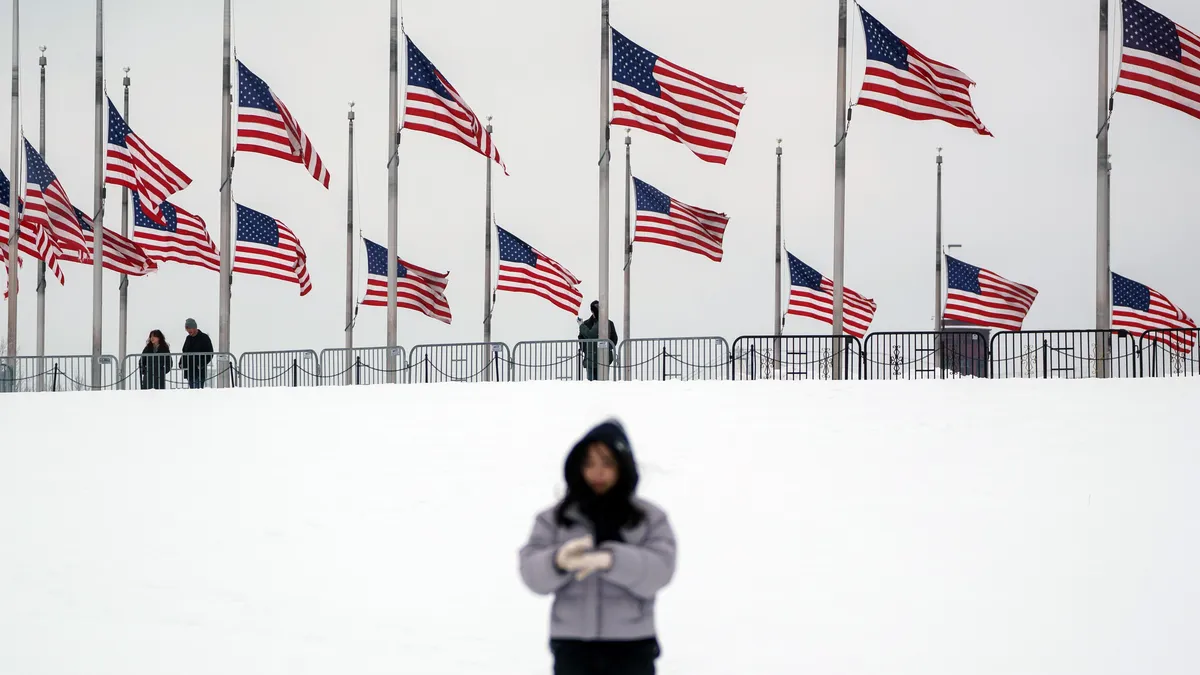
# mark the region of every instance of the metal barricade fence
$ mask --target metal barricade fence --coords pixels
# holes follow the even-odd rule
[[[250,387],[283,387],[316,386],[321,384],[320,364],[316,352],[312,350],[289,350],[283,351],[248,352],[239,356],[235,382],[235,386]]]
[[[627,339],[621,343],[618,367],[622,379],[628,381],[671,380],[687,381],[708,380],[726,380],[730,378],[730,349],[725,339],[720,337],[682,338],[649,338]]]
[[[43,392],[114,390],[122,386],[122,378],[118,376],[118,359],[110,355],[99,355],[99,379],[93,382],[93,356],[20,356],[14,357],[0,356],[0,392]]]
[[[610,355],[610,361],[615,361],[616,348],[612,341],[588,340],[560,340],[556,341],[530,341],[517,343],[514,347],[510,368],[512,381],[543,381],[556,380],[573,381],[598,379],[598,350],[607,349]],[[616,379],[617,368],[615,363],[609,366],[610,379]]]
[[[409,357],[409,381],[413,383],[509,381],[511,356],[509,347],[505,343],[493,342],[489,343],[473,343],[418,345],[411,350]]]
[[[1103,376],[1106,369],[1108,377],[1128,378],[1141,376],[1140,344],[1126,331],[1060,330],[1047,331],[998,332],[991,339],[991,377],[996,378],[1091,378]],[[1097,359],[1097,340],[1108,356]]]
[[[989,376],[989,345],[986,332],[955,330],[938,332],[885,332],[868,334],[862,346],[862,378],[868,380],[899,380],[985,378]]]
[[[389,383],[388,358],[388,347],[363,347],[348,350],[344,348],[323,350],[320,355],[320,369],[323,385],[352,385],[385,384]],[[409,381],[409,369],[406,352],[403,347],[396,347],[396,383],[405,383]]]
[[[1191,329],[1165,329],[1145,331],[1139,341],[1142,362],[1143,375],[1150,377],[1175,377],[1200,375],[1200,358],[1196,354],[1195,346],[1198,339],[1198,331]]]
[[[130,390],[214,388],[222,378],[228,382],[236,368],[237,359],[231,353],[172,353],[168,354],[132,354],[126,357],[123,369],[125,376],[123,389]]]
[[[844,379],[858,379],[861,374],[861,361],[862,347],[857,338],[846,336],[839,338],[832,336],[786,336],[741,336],[734,341],[731,353],[732,357],[731,376],[733,380],[815,380],[832,379],[834,375],[834,359],[841,359]]]

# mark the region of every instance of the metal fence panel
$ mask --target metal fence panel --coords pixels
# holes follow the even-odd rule
[[[898,380],[988,378],[989,347],[986,332],[955,330],[939,332],[872,333],[867,336],[862,348],[862,378],[869,380]]]
[[[1143,375],[1151,377],[1175,377],[1200,375],[1200,358],[1196,354],[1195,346],[1198,336],[1197,330],[1181,329],[1147,330],[1142,336],[1139,343],[1142,361]]]
[[[1092,378],[1101,375],[1101,366],[1105,363],[1110,377],[1139,377],[1141,373],[1141,358],[1139,344],[1127,331],[1061,330],[1047,331],[999,332],[991,338],[991,375],[995,378]],[[1096,359],[1096,340],[1107,340],[1108,358]]]
[[[257,388],[262,387],[281,387],[314,386],[321,384],[319,357],[314,350],[289,350],[283,351],[249,352],[242,354],[238,360],[238,365],[233,384],[237,387]]]
[[[99,360],[99,378],[93,382],[93,356],[22,356],[14,357],[0,356],[0,393],[82,391],[117,389],[123,384],[118,372],[118,359],[110,355],[100,355]]]
[[[415,383],[509,381],[509,364],[512,360],[509,347],[502,342],[429,345],[420,345],[413,348],[409,357],[409,381]]]
[[[681,337],[677,338],[650,338],[628,339],[621,343],[618,363],[621,379],[628,381],[673,380],[687,381],[706,380],[728,380],[731,376],[730,349],[725,339],[720,337],[701,337],[691,338]]]
[[[324,349],[320,355],[320,369],[323,385],[352,385],[387,384],[389,379],[387,365],[388,347],[365,347],[350,349]],[[402,347],[396,347],[396,383],[405,383],[409,381],[409,370],[406,352]]]
[[[237,358],[229,353],[174,353],[170,354],[134,354],[127,356],[124,365],[124,389],[188,389],[211,388],[223,377],[227,382],[236,369]],[[164,373],[160,369],[165,363],[170,368]]]
[[[510,371],[512,381],[534,381],[567,380],[574,381],[598,379],[598,350],[607,348],[614,363],[609,367],[612,374],[609,379],[617,379],[616,354],[615,344],[610,341],[590,340],[560,340],[556,341],[533,341],[517,343],[514,347]]]
[[[783,380],[808,380],[833,379],[834,359],[842,359],[844,379],[856,379],[860,376],[862,347],[860,342],[852,336],[837,338],[833,336],[794,336],[741,336],[735,340],[731,351],[732,359],[732,377],[736,380],[778,379]]]

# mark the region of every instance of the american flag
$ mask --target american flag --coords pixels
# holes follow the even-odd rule
[[[24,205],[21,203],[19,222],[19,234],[18,253],[24,253],[44,262],[61,284],[65,284],[65,278],[58,261],[62,256],[62,251],[44,227],[28,218],[24,211]],[[9,206],[10,181],[4,173],[0,170],[0,255],[6,256],[10,233],[11,214]],[[21,258],[18,254],[18,265]]]
[[[634,241],[668,246],[704,256],[719,263],[723,255],[723,237],[730,218],[723,214],[685,204],[674,199],[647,183],[635,177],[634,182],[636,197],[636,227]]]
[[[741,112],[747,98],[744,88],[716,81],[674,64],[634,43],[618,31],[612,30],[613,63],[612,68],[613,125],[635,128],[681,143],[706,162],[725,164],[734,142]]]
[[[788,314],[812,319],[831,325],[833,321],[834,287],[833,281],[824,277],[818,272],[801,261],[789,252],[788,257],[791,287]],[[877,307],[875,302],[848,288],[844,288],[843,317],[844,332],[861,340],[868,331]]]
[[[147,256],[146,252],[134,242],[105,227],[102,245],[103,255],[102,265],[106,269],[119,273],[131,276],[143,276],[151,272],[157,271],[157,264]],[[76,207],[75,212],[76,216],[82,225],[84,233],[89,236],[94,232],[94,221],[81,210]]]
[[[947,294],[944,317],[949,320],[955,320],[975,325],[1013,331],[1019,331],[1038,293],[1034,288],[1010,281],[988,270],[973,266],[946,255],[947,269]]]
[[[1134,0],[1123,0],[1123,46],[1117,92],[1140,97],[1181,111],[1194,117],[1200,117],[1200,37],[1161,14]]]
[[[860,6],[860,12],[866,39],[867,61],[865,76],[858,104],[913,120],[940,120],[961,128],[974,129],[979,135],[992,136],[974,111],[969,90],[975,83],[965,74],[951,66],[926,57],[898,37]]]
[[[312,284],[306,265],[306,254],[298,238],[285,224],[269,216],[237,204],[237,240],[233,264],[233,272],[266,277],[296,283],[300,286],[300,295],[304,296],[312,290]]]
[[[499,164],[507,176],[507,171],[491,136],[475,114],[447,79],[415,45],[406,35],[407,45],[407,79],[405,116],[403,128],[429,133],[459,142]]]
[[[142,206],[138,195],[133,192],[134,230],[133,238],[151,259],[161,262],[173,262],[201,267],[220,272],[220,255],[206,228],[203,219],[168,202],[161,202],[159,210],[163,222],[155,222]]]
[[[161,221],[162,216],[158,212],[159,205],[176,193],[184,189],[191,183],[191,179],[164,157],[145,143],[134,133],[109,99],[108,136],[106,174],[106,183],[127,188],[140,196],[143,207],[157,220]]]
[[[25,144],[27,164],[27,187],[23,219],[27,218],[35,225],[46,229],[61,251],[59,258],[66,261],[91,263],[91,244],[85,241],[82,227],[75,214],[74,207],[57,177],[30,143],[26,139]]]
[[[438,273],[419,267],[398,259],[397,270],[397,307],[419,312],[450,325],[452,318],[449,305],[445,294],[449,273]],[[388,275],[388,257],[387,248],[364,238],[367,256],[367,290],[362,305],[387,307]]]
[[[531,294],[544,298],[556,306],[573,314],[578,314],[583,298],[581,291],[576,287],[582,282],[562,266],[502,228],[497,227],[500,263],[497,290]]]
[[[1186,313],[1157,291],[1113,272],[1112,277],[1113,307],[1112,312],[1112,329],[1126,329],[1137,338],[1147,331],[1174,329],[1194,329],[1197,325]],[[1198,336],[1195,330],[1171,333],[1149,333],[1150,339],[1167,345],[1176,351],[1186,354],[1191,352]]]
[[[325,187],[329,188],[330,176],[314,147],[281,100],[273,94],[268,85],[242,64],[239,59],[239,97],[237,143],[236,151],[262,154],[296,163],[303,164],[313,177]]]

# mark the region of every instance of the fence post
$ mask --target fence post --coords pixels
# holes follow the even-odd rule
[[[356,356],[355,359],[354,384],[358,386],[361,382],[361,356]]]
[[[750,353],[749,367],[750,373],[750,380],[752,381],[756,380],[756,374],[757,354],[755,345],[752,343],[749,349]]]
[[[292,375],[293,387],[298,387],[298,363],[297,359],[293,358],[292,369]]]
[[[59,370],[59,364],[55,362],[52,377],[52,385],[51,392],[57,392],[57,381]]]
[[[425,379],[426,384],[430,381],[429,378],[429,357],[427,353],[423,358],[424,365]]]
[[[1049,355],[1048,340],[1043,337],[1043,344],[1042,348],[1043,356],[1043,379],[1049,379]]]
[[[662,381],[667,381],[668,354],[668,350],[664,345],[662,353]]]

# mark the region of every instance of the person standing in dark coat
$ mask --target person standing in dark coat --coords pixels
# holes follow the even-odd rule
[[[579,329],[578,340],[587,341],[583,346],[586,370],[588,380],[593,381],[598,380],[598,343],[594,341],[599,340],[599,301],[593,301],[590,306],[591,312],[591,317],[580,324]],[[610,344],[606,345],[609,355],[609,364],[614,364],[615,350],[613,346],[619,342],[615,324],[609,319],[608,324],[609,330],[608,339]]]
[[[197,322],[192,318],[188,318],[185,322],[185,329],[188,334],[183,347],[180,366],[191,389],[200,389],[204,387],[207,375],[207,368],[212,359],[214,349],[211,340],[207,334],[199,330]]]
[[[166,377],[171,368],[170,347],[161,331],[157,329],[151,331],[146,344],[139,359],[139,367],[141,390],[156,389],[160,390],[166,388]]]
[[[525,585],[536,594],[555,596],[550,620],[550,647],[554,660],[554,675],[654,675],[660,651],[655,620],[656,595],[672,580],[676,565],[676,537],[663,509],[634,495],[640,476],[626,432],[617,421],[608,421],[594,428],[577,443],[566,458],[564,472],[568,492],[559,504],[537,515],[530,537],[519,553],[520,572]]]

